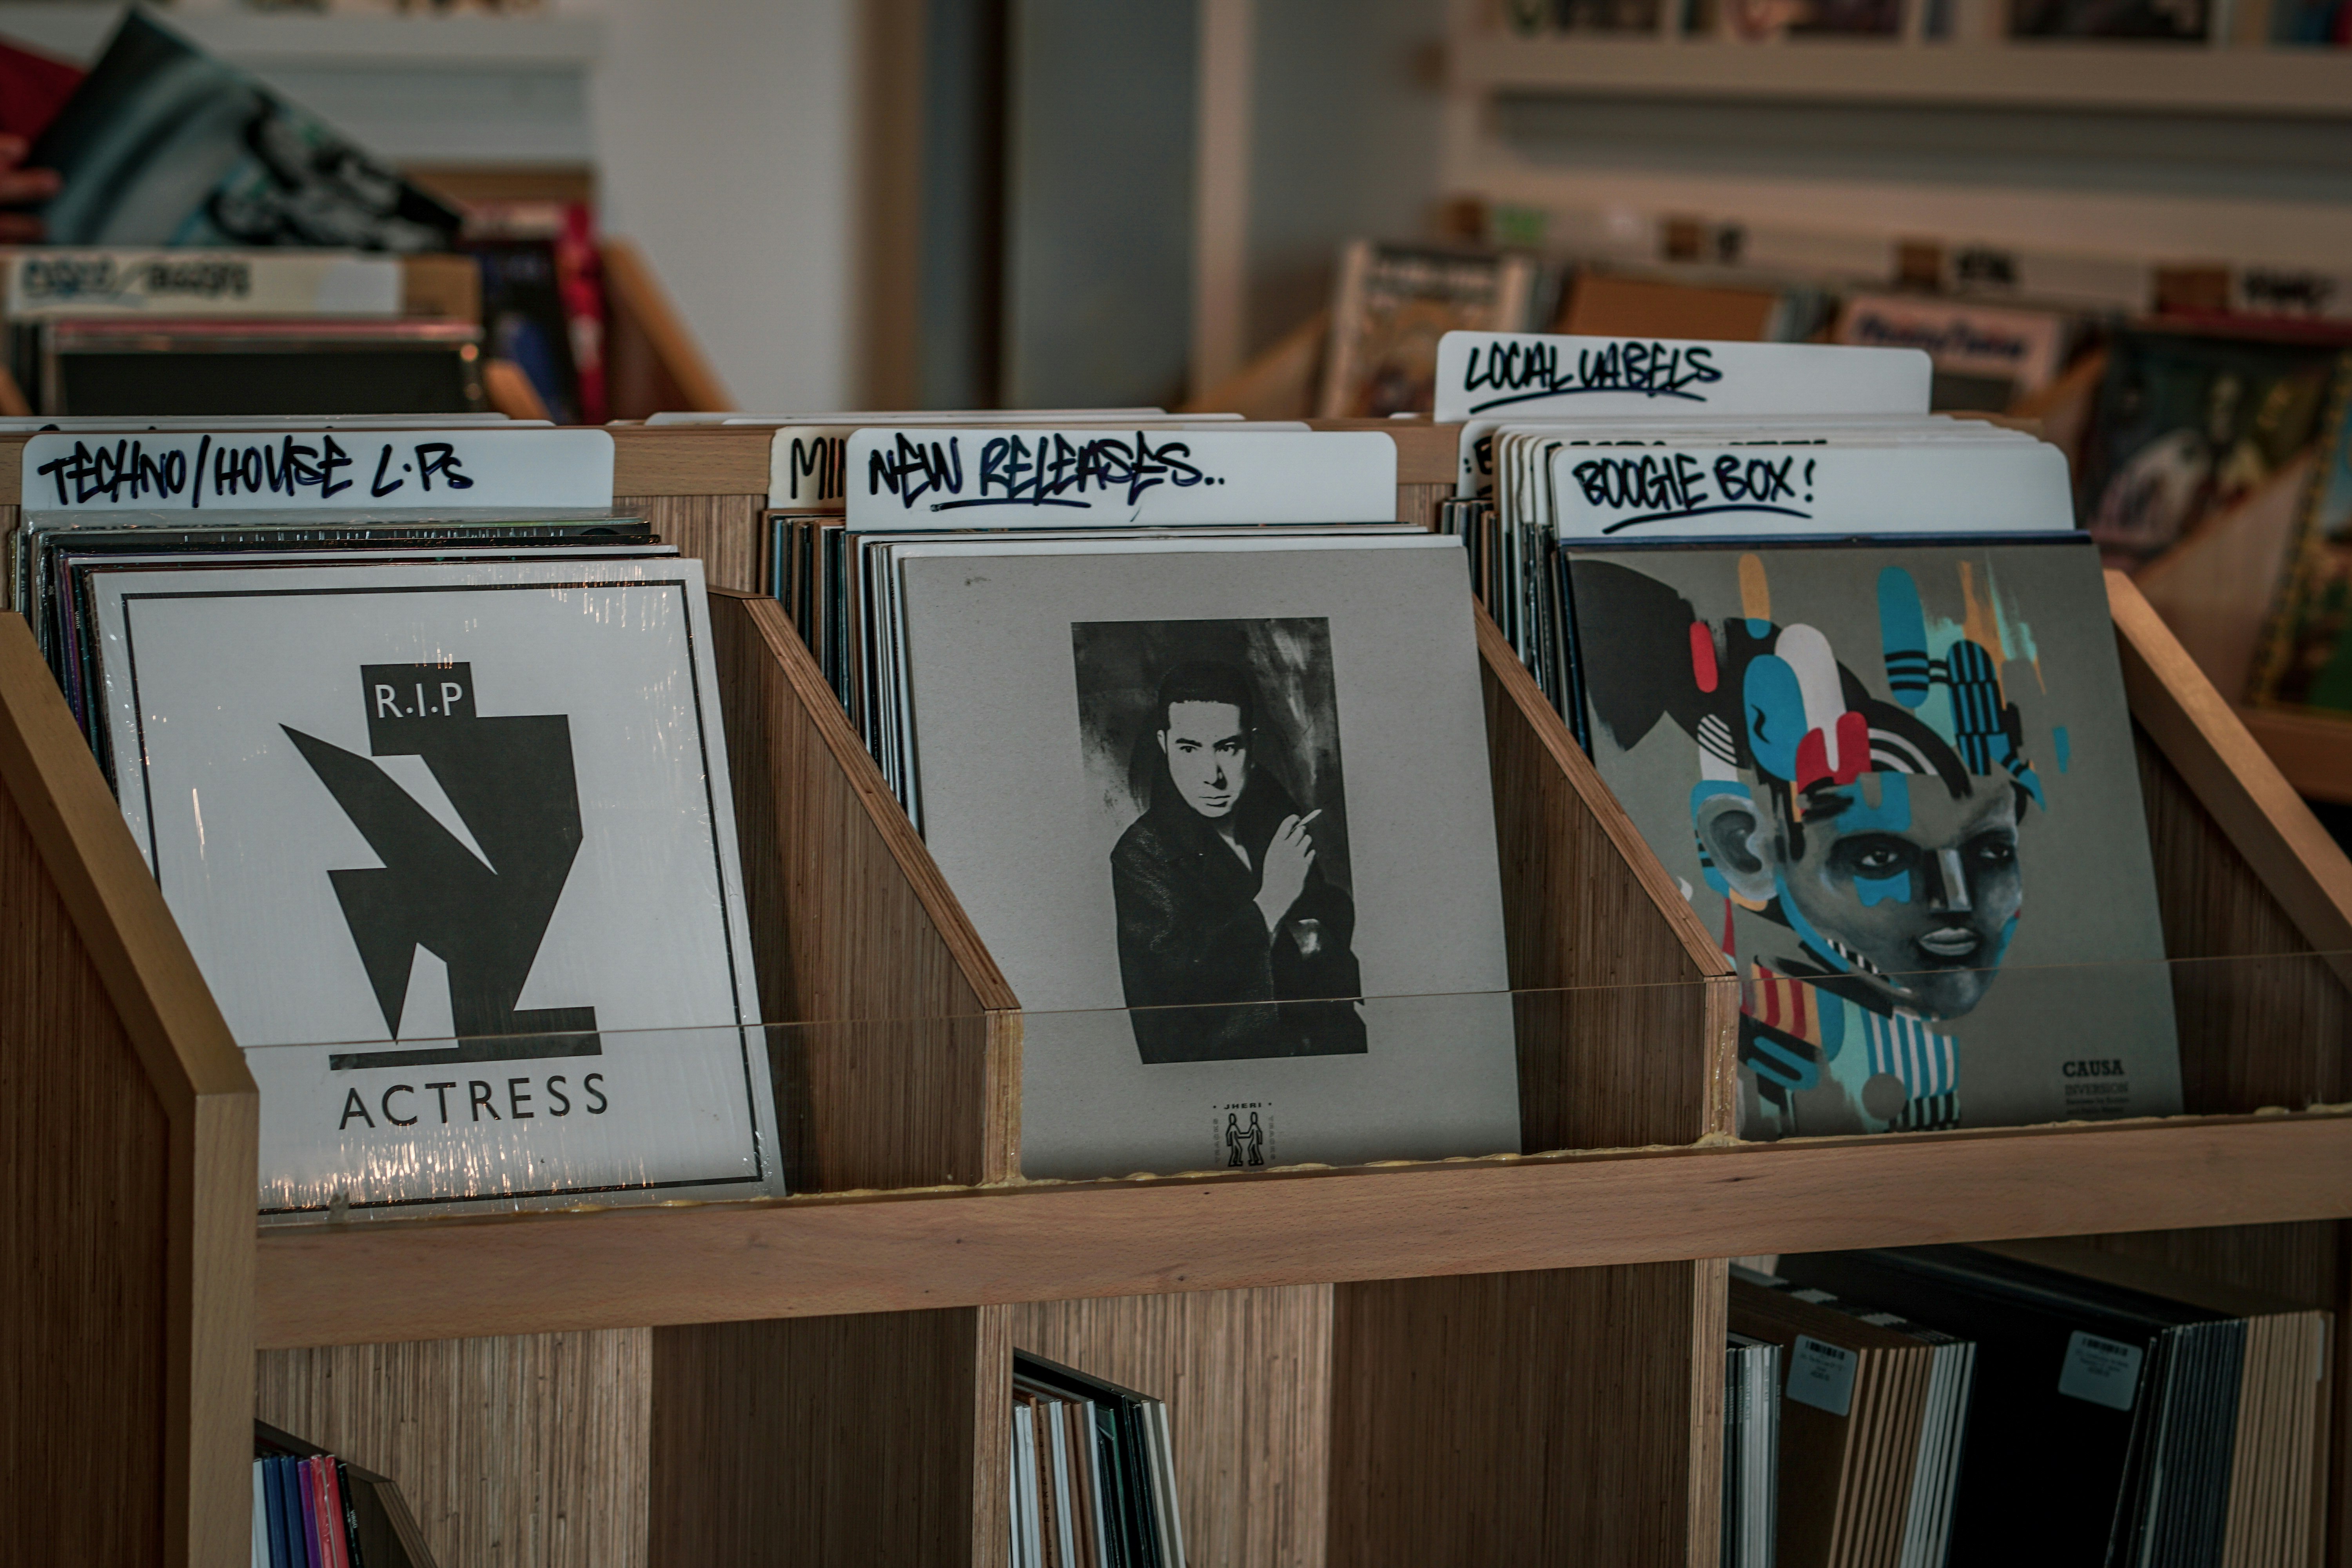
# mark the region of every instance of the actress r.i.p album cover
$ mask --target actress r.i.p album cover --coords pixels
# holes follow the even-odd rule
[[[266,1215],[446,1204],[575,1202],[588,1194],[749,1196],[782,1190],[775,1120],[751,962],[699,562],[635,559],[161,570],[104,574],[95,589],[106,704],[123,814],[260,1089],[262,1209]]]

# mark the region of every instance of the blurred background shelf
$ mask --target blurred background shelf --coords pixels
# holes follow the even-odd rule
[[[2172,115],[2239,114],[2336,119],[2352,115],[2352,59],[2340,51],[2263,46],[2217,48],[2179,43],[2030,39],[2003,43],[1913,42],[1893,37],[1796,38],[1761,44],[1676,37],[1566,37],[1533,39],[1475,35],[1454,42],[1451,67],[1457,86],[1481,93],[1647,94],[1796,101],[2127,110]]]
[[[362,144],[403,163],[435,163],[589,164],[593,159],[588,84],[604,52],[605,27],[601,16],[566,14],[361,16],[174,7],[165,14],[168,24],[234,63],[251,69],[293,101],[316,108]],[[110,5],[15,2],[0,5],[0,35],[79,63],[94,58],[115,26],[121,8]]]

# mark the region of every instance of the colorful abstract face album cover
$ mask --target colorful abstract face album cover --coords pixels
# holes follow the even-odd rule
[[[1741,1133],[1753,1139],[2177,1113],[2180,1092],[2172,1002],[2129,720],[2095,547],[2071,542],[1955,546],[1616,549],[1569,552],[1580,698],[1597,764],[1740,974]]]

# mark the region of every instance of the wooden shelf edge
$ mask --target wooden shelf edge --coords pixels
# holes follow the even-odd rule
[[[1825,37],[1753,45],[1703,38],[1610,37],[1527,39],[1488,36],[1454,44],[1451,74],[1454,85],[1475,91],[1738,96],[1763,100],[1998,105],[2327,118],[2352,115],[2352,58],[2325,48],[2213,48],[2197,46],[2058,39],[2020,40],[1999,44],[1906,43],[1888,37]]]
[[[2313,949],[2352,984],[2352,865],[2279,768],[2128,578],[2109,571],[2106,581],[2125,685],[2133,718],[2147,732],[2286,912]]]
[[[2352,804],[2352,717],[2336,717],[2244,707],[2237,709],[2238,717],[2268,754],[2292,786],[2304,796],[2341,804]]]
[[[606,426],[614,442],[614,494],[617,499],[698,495],[755,495],[761,509],[767,507],[772,429],[752,426]]]
[[[2352,1215],[2352,1115],[2322,1112],[1601,1153],[1285,1173],[803,1198],[766,1205],[680,1206],[270,1230],[259,1237],[258,1345],[268,1348],[929,1309],[1032,1300],[1705,1258],[1748,1254],[2318,1219]]]
[[[736,601],[811,719],[820,738],[952,955],[984,1013],[1010,1014],[1021,1005],[915,829],[776,598],[758,593],[712,588],[712,598]]]
[[[121,812],[21,615],[0,615],[0,779],[24,816],[159,1098],[175,1123],[191,1120],[200,1097],[257,1095],[254,1080],[121,816]]]

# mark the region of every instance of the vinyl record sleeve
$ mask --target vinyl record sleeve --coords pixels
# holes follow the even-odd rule
[[[1749,1139],[2178,1114],[2182,1100],[2172,995],[2128,711],[2095,551],[2079,538],[2042,542],[1562,548],[1571,589],[1577,712],[1598,768],[1706,924],[1741,966],[1740,1130]]]
[[[1489,1153],[1519,1148],[1516,1062],[1478,662],[1462,554],[1454,541],[1419,534],[1381,538],[1097,541],[901,550],[906,659],[927,839],[933,856],[1024,1005],[1024,1168],[1032,1178]],[[1312,826],[1321,890],[1301,896],[1323,931],[1312,989],[1271,994],[1370,999],[1318,1003],[1293,1038],[1289,1024],[1238,1020],[1208,961],[1176,982],[1144,951],[1181,954],[1211,917],[1151,925],[1152,899],[1181,911],[1245,905],[1265,859],[1256,849],[1230,868],[1177,792],[1156,738],[1156,697],[1181,664],[1246,668],[1256,693],[1257,727],[1234,817],[1321,814]]]
[[[781,1191],[777,1139],[751,956],[700,563],[644,559],[121,573],[94,584],[107,710],[125,817],[261,1088],[264,1214],[483,1201],[558,1203],[596,1193],[749,1197]]]

